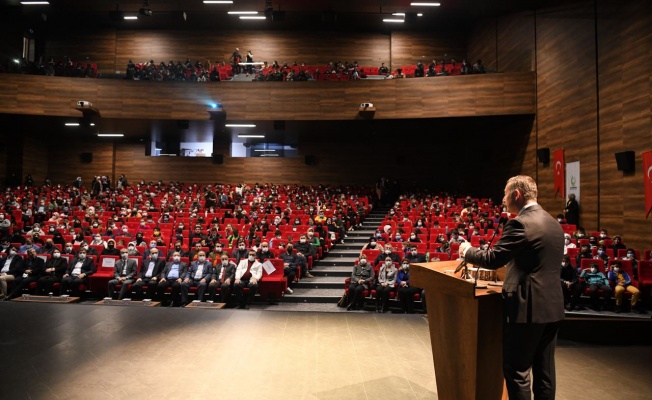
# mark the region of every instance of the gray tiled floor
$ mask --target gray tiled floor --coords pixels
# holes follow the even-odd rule
[[[367,399],[372,400],[437,399],[427,322],[420,315],[398,315],[363,313],[271,312],[256,310],[205,310],[77,305],[2,303],[0,307],[0,375],[3,381],[0,399],[294,399]],[[559,343],[557,368],[559,380],[558,400],[602,399],[649,399],[652,392],[651,371],[652,347],[601,347]]]

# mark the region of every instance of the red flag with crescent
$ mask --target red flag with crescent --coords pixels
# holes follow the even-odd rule
[[[648,218],[650,213],[652,210],[652,151],[648,151],[641,154],[642,155],[644,176],[645,203],[645,208],[646,218]]]
[[[561,197],[565,197],[565,170],[564,153],[564,149],[558,149],[553,152],[554,174],[554,190],[555,198],[558,193],[561,193]]]

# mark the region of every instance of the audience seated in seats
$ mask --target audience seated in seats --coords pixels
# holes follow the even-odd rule
[[[584,282],[579,279],[578,269],[573,266],[570,261],[570,257],[568,255],[564,255],[562,260],[561,269],[561,285],[564,297],[565,306],[567,310],[572,311],[578,307],[578,303],[582,294],[583,294],[585,287]]]
[[[386,257],[390,257],[391,258],[393,262],[400,263],[400,257],[395,252],[394,254],[394,249],[392,245],[388,243],[389,244],[385,244],[383,253],[379,254],[373,262],[373,266],[375,266],[384,261]]]
[[[23,257],[17,254],[17,248],[14,246],[10,246],[7,257],[1,258],[0,261],[0,291],[1,289],[0,297],[3,299],[7,298],[8,290],[8,283],[13,282],[18,277],[22,277],[24,270],[24,261]]]
[[[96,272],[96,265],[92,258],[87,256],[87,250],[81,247],[75,258],[74,257],[68,267],[68,269],[62,278],[60,291],[62,295],[67,294],[69,290],[72,296],[76,297],[80,296],[80,287],[82,284],[88,286],[88,278]]]
[[[158,252],[151,252],[149,257],[145,258],[139,273],[133,285],[133,288],[136,293],[137,298],[142,299],[153,299],[162,273],[166,265],[166,263],[163,257],[159,257]],[[171,257],[170,261],[180,261],[180,257],[178,252],[171,252]],[[143,286],[147,287],[145,296],[143,294]],[[129,256],[133,256],[131,254],[127,253]]]
[[[395,286],[397,279],[398,271],[391,257],[385,257],[385,262],[380,268],[377,279],[376,294],[376,313],[386,313],[389,309],[388,305],[390,294],[396,290]]]
[[[571,235],[567,233],[566,232],[565,237],[564,254],[567,254],[567,250],[570,248],[575,248],[577,247],[576,244],[571,241]]]
[[[414,313],[414,298],[416,294],[421,293],[421,289],[415,287],[411,285],[410,280],[409,266],[410,264],[409,260],[404,259],[400,270],[397,275],[398,294],[402,310],[405,313]]]
[[[188,297],[189,290],[192,286],[197,288],[197,300],[203,303],[205,292],[213,276],[213,266],[207,259],[204,250],[197,253],[197,260],[191,262],[191,264],[181,284],[181,302],[183,306],[189,304]]]
[[[580,278],[584,280],[590,291],[591,307],[594,311],[600,311],[605,309],[608,307],[608,303],[613,291],[606,276],[602,272],[598,270],[598,265],[595,263],[591,263],[589,269],[586,269],[581,272]],[[603,304],[600,304],[599,299],[599,291],[602,291],[604,300]]]
[[[127,249],[124,248],[120,250],[120,259],[115,262],[113,279],[108,281],[108,294],[114,299],[116,299],[115,291],[116,285],[121,285],[119,294],[117,296],[117,300],[122,300],[125,296],[130,285],[134,283],[134,279],[137,271],[137,260],[129,258]]]
[[[261,263],[255,259],[256,253],[253,251],[249,251],[248,257],[241,260],[238,265],[236,270],[234,287],[239,309],[248,309],[258,289],[258,283],[262,276],[262,263]],[[244,289],[249,288],[247,293],[245,296]]]
[[[635,280],[638,280],[638,265],[639,263],[637,258],[636,257],[636,253],[635,249],[631,248],[627,248],[626,254],[623,258],[623,260],[629,260],[631,263],[633,275]]]
[[[289,244],[286,250],[278,252],[278,258],[283,260],[284,266],[284,276],[287,278],[288,286],[286,289],[286,293],[290,294],[294,293],[292,287],[296,278],[298,274],[300,275],[302,271],[306,271],[306,265],[305,258],[301,257],[294,253],[292,244]]]
[[[52,257],[47,260],[45,264],[45,268],[43,276],[37,281],[37,295],[46,295],[54,292],[54,283],[60,283],[68,267],[68,262],[67,258],[61,256],[61,251],[56,247],[52,254]]]
[[[211,301],[215,300],[218,287],[220,291],[220,302],[228,304],[230,302],[230,298],[235,280],[236,264],[230,261],[228,255],[223,254],[217,259],[217,263],[214,265],[213,272],[209,285],[209,293]]]
[[[347,310],[363,309],[363,292],[370,290],[374,283],[375,277],[374,267],[368,263],[366,255],[362,254],[359,258],[358,263],[354,265],[349,284],[348,293],[350,303]]]
[[[181,284],[187,273],[188,267],[186,263],[180,260],[180,257],[173,255],[173,260],[167,263],[162,272],[158,281],[156,292],[156,299],[163,305],[165,305],[164,295],[168,287],[171,287],[172,292],[171,299],[168,305],[172,307],[180,305],[180,298]]]
[[[416,245],[411,245],[408,253],[406,253],[404,258],[408,260],[411,263],[422,263],[426,262],[426,258],[424,254],[420,254],[418,253],[418,249]]]
[[[616,302],[615,312],[619,313],[628,311],[622,306],[623,296],[625,292],[631,293],[631,310],[639,313],[643,310],[637,305],[640,294],[640,292],[637,287],[632,284],[632,280],[628,273],[623,270],[620,261],[614,261],[612,264],[612,268],[608,273],[608,279],[614,288],[615,304]]]
[[[3,300],[8,300],[12,298],[17,297],[21,294],[24,288],[29,288],[29,283],[36,282],[45,274],[45,263],[43,259],[37,256],[37,252],[34,248],[30,248],[27,252],[27,257],[24,261],[22,275],[18,276],[15,276],[12,289]]]

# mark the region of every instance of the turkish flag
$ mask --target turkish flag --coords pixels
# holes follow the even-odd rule
[[[554,190],[555,198],[558,193],[561,193],[561,197],[565,197],[565,170],[564,153],[564,149],[558,149],[553,152],[554,176]]]
[[[648,151],[641,154],[642,155],[644,176],[645,203],[645,207],[646,219],[652,210],[652,151]]]

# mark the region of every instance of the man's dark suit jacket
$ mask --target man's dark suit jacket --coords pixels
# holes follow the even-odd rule
[[[19,277],[23,274],[25,269],[24,264],[24,260],[22,256],[16,255],[12,258],[7,275],[12,275],[15,277]],[[2,258],[0,261],[0,271],[4,267],[6,262],[7,258]]]
[[[87,257],[82,261],[81,273],[86,274],[86,276],[89,276],[96,272],[96,267],[94,262],[91,258]],[[80,261],[78,258],[74,258],[68,267],[67,274],[71,276],[76,264]]]
[[[224,280],[229,279],[231,283],[234,282],[235,278],[236,265],[231,261],[226,265]],[[214,280],[219,281],[221,272],[223,267],[221,263],[218,263],[213,269],[213,273],[211,279]]]
[[[155,262],[152,274],[152,277],[157,277],[157,279],[165,267],[165,259],[160,257],[153,262]],[[144,260],[141,270],[138,278],[142,279],[146,279],[146,275],[149,265],[152,260],[148,258]]]
[[[564,307],[563,294],[559,283],[560,271],[560,263],[563,256],[564,240],[564,233],[558,222],[537,203],[521,210],[516,218],[510,220],[506,223],[500,240],[489,250],[485,251],[475,248],[468,248],[465,257],[466,261],[474,265],[490,269],[496,269],[506,265],[505,281],[503,287],[504,315],[508,323],[551,323],[564,319]]]
[[[127,258],[127,262],[126,269],[126,279],[133,279],[136,274],[137,269],[137,265],[136,260]],[[114,278],[117,279],[121,277],[122,275],[125,260],[120,259],[115,262],[114,269]]]

